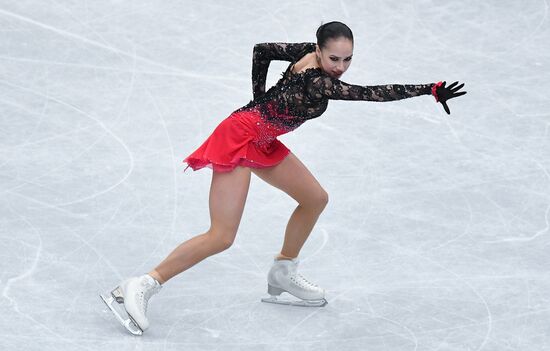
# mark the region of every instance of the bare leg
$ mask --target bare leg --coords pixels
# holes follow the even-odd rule
[[[301,249],[307,239],[320,215],[328,202],[328,195],[315,178],[301,161],[291,152],[283,161],[276,166],[262,169],[251,169],[254,174],[273,186],[282,190],[297,201],[298,205],[292,214],[286,228],[283,246],[281,252],[280,258],[294,258],[298,256]]]
[[[231,172],[225,173],[213,172],[209,198],[209,205],[211,221],[211,225],[209,230],[186,241],[177,247],[149,274],[162,284],[178,274],[186,270],[206,258],[229,248],[233,243],[240,223],[248,192],[251,175],[250,169],[245,167],[238,167]]]

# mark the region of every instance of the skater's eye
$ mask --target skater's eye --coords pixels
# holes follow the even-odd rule
[[[331,56],[333,57],[330,57],[331,60],[335,62],[339,60],[339,57]],[[353,56],[350,56],[346,58],[343,60],[347,62],[350,61],[351,61],[352,57]]]

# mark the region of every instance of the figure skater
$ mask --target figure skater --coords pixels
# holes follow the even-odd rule
[[[122,324],[133,334],[140,335],[150,326],[146,314],[149,298],[160,290],[164,283],[208,257],[228,249],[235,240],[247,196],[252,173],[273,186],[283,191],[297,201],[297,205],[288,222],[281,251],[275,258],[267,277],[269,297],[261,301],[306,306],[322,306],[326,305],[325,290],[310,282],[297,272],[299,253],[328,201],[328,194],[308,169],[277,137],[294,130],[308,120],[321,116],[327,108],[329,100],[393,101],[423,95],[433,95],[449,115],[447,100],[467,93],[457,91],[465,85],[455,82],[446,87],[445,82],[416,85],[395,84],[371,86],[352,85],[339,80],[351,64],[354,45],[352,31],[343,23],[335,21],[321,25],[316,32],[317,43],[257,43],[253,49],[252,76],[253,100],[233,112],[218,125],[204,143],[183,161],[195,171],[205,167],[212,168],[212,178],[209,196],[210,229],[180,244],[155,268],[147,274],[125,280],[102,298]],[[265,92],[266,76],[271,60],[291,61],[282,76],[274,86]],[[286,301],[278,298],[284,292],[293,295],[297,301]]]

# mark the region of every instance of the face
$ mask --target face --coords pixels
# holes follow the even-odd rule
[[[339,79],[349,67],[351,63],[353,52],[353,44],[351,40],[344,37],[341,37],[336,39],[330,39],[326,42],[325,47],[321,48],[317,45],[316,51],[317,61],[321,68],[331,77]]]

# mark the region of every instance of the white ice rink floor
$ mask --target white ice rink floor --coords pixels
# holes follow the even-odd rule
[[[0,11],[0,350],[448,350],[550,350],[550,219],[550,34],[548,1],[229,1],[47,1],[3,0]],[[386,103],[332,101],[324,115],[279,138],[305,163],[329,194],[330,200],[301,253],[301,273],[327,290],[328,305],[323,308],[302,308],[264,304],[267,271],[281,246],[286,223],[296,204],[290,197],[254,176],[236,242],[229,250],[208,259],[168,282],[149,304],[150,329],[141,337],[130,336],[114,319],[97,295],[113,287],[123,278],[149,271],[180,243],[209,229],[208,194],[212,170],[184,171],[182,160],[205,140],[217,124],[252,98],[250,70],[253,44],[268,41],[313,42],[318,25],[333,20],[343,21],[353,29],[355,38],[354,60],[342,80],[355,84],[465,82],[466,96],[449,101],[450,117],[430,95]],[[272,61],[267,84],[274,84],[288,63]]]

